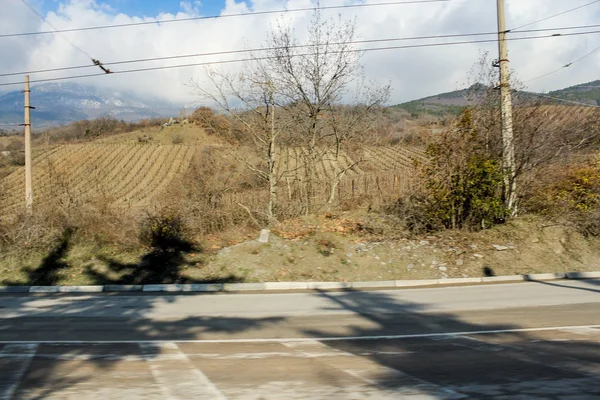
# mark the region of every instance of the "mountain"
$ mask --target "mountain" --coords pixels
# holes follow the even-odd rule
[[[468,88],[427,97],[392,106],[392,107],[403,109],[414,115],[421,115],[428,114],[438,116],[442,116],[457,115],[472,101],[483,95],[487,89],[486,85],[476,84]],[[560,104],[560,100],[552,100],[551,98],[563,99],[593,105],[600,105],[600,80],[581,84],[550,92],[540,97],[540,93],[521,91],[517,92],[521,100],[533,100],[550,104]]]
[[[70,83],[49,83],[37,85],[31,88],[31,102],[35,109],[31,111],[32,124],[38,127],[62,124],[83,119],[91,119],[106,116],[110,116],[128,121],[133,121],[147,118],[178,115],[178,107],[168,102],[141,100],[135,97],[124,93],[105,90],[69,82]],[[20,90],[0,93],[0,123],[21,123],[23,119],[23,110],[24,102],[23,95]]]
[[[567,100],[580,102],[592,105],[600,105],[600,79],[595,81],[573,86],[561,90],[553,91],[548,93],[549,96],[562,98]]]
[[[414,115],[428,114],[438,116],[457,115],[473,100],[483,95],[488,88],[481,84],[474,84],[471,87],[455,91],[443,93],[423,98],[392,106],[395,108],[401,108]]]

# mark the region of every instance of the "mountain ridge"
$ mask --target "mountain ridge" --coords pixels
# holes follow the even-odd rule
[[[169,102],[156,100],[142,100],[134,96],[119,92],[99,89],[94,87],[67,82],[65,83],[46,83],[32,86],[31,102],[36,109],[31,113],[33,125],[39,126],[49,126],[63,124],[83,119],[90,119],[109,116],[127,121],[136,121],[142,119],[177,115],[178,107]],[[21,123],[23,118],[22,112],[24,104],[24,100],[21,91],[0,92],[0,123],[6,124],[13,123]]]
[[[455,115],[459,113],[468,105],[470,99],[484,93],[487,88],[485,85],[477,83],[468,88],[438,94],[394,105],[390,107],[403,109],[414,115],[425,114],[430,114],[438,116]],[[544,101],[551,103],[556,103],[561,101],[552,101],[549,97],[578,102],[592,106],[600,106],[600,80],[575,85],[546,93],[540,93],[529,91],[518,91],[519,94],[525,97],[536,98],[542,99],[547,96]]]

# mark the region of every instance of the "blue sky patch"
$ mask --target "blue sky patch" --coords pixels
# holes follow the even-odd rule
[[[186,1],[174,0],[97,0],[97,4],[101,5],[104,4],[109,6],[117,13],[122,13],[131,16],[144,17],[142,16],[153,17],[161,13],[168,13],[175,14],[181,11],[186,11],[186,6],[182,3],[187,3],[193,8],[197,9],[201,15],[218,15],[224,7],[226,1],[222,0],[210,0],[198,1],[190,0]],[[56,11],[60,5],[64,0],[45,0],[31,3],[45,14],[50,11]]]

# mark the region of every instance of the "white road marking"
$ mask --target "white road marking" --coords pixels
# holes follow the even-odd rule
[[[215,384],[210,381],[206,375],[196,368],[186,354],[182,352],[176,343],[170,342],[171,343],[154,344],[140,343],[140,348],[143,356],[150,368],[152,375],[161,388],[161,390],[168,400],[188,399],[227,400],[226,396],[219,390]],[[168,360],[158,357],[163,351],[173,357]]]
[[[298,358],[314,358],[342,356],[354,356],[350,354],[340,354],[336,352],[326,352],[306,354],[283,352],[257,352],[255,353],[218,354],[198,353],[185,353],[189,357],[216,360],[243,359],[263,359],[279,357]],[[148,357],[135,355],[103,354],[74,354],[36,353],[36,358],[66,361],[84,361],[101,360],[110,361],[133,362],[146,361]],[[177,354],[158,354],[153,356],[153,361],[174,361],[181,360],[181,356]],[[26,354],[4,354],[0,353],[0,359],[20,359],[30,357]],[[411,352],[365,352],[360,355],[385,354],[395,355],[408,354]]]
[[[542,349],[527,349],[517,344],[503,342],[499,342],[492,338],[487,341],[478,338],[466,336],[462,336],[461,338],[479,343],[485,350],[500,351],[522,361],[533,363],[569,372],[576,371],[591,378],[595,378],[600,370],[597,363],[583,360],[570,356],[563,356],[564,361],[551,361],[548,357],[552,358],[552,354]],[[478,346],[467,346],[456,342],[451,343],[456,346],[463,346],[469,348],[478,349]],[[581,334],[572,329],[567,331],[574,334]],[[590,332],[586,329],[583,329],[584,332]]]
[[[349,356],[360,360],[359,364],[353,363],[343,360],[332,358],[325,360],[325,364],[331,367],[338,369],[355,378],[372,386],[377,387],[384,376],[387,381],[394,381],[398,383],[405,383],[400,386],[398,395],[403,398],[408,398],[413,396],[417,396],[421,399],[435,399],[439,398],[450,399],[461,399],[467,396],[452,390],[425,380],[410,375],[396,369],[386,367],[376,362],[339,349],[333,349],[324,343],[317,340],[312,341],[298,342],[281,342],[287,347],[292,348],[296,351],[305,354],[311,354],[316,352],[333,351],[338,356]],[[413,393],[399,393],[405,391],[408,386]],[[348,367],[352,365],[355,367]]]
[[[31,362],[35,355],[38,345],[36,344],[7,344],[0,351],[0,356],[7,356],[13,354],[17,354],[22,355],[22,357],[14,360],[0,361],[1,363],[8,362],[12,368],[7,372],[4,372],[0,377],[0,399],[4,399],[9,400],[13,398],[14,394],[18,387]]]
[[[581,325],[577,326],[562,326],[531,328],[523,328],[473,331],[446,332],[432,333],[387,335],[361,336],[309,337],[285,338],[258,338],[236,339],[207,339],[185,340],[65,340],[19,341],[0,341],[0,344],[96,344],[156,344],[181,343],[249,343],[268,343],[291,342],[304,342],[317,341],[321,342],[334,341],[356,341],[379,340],[389,340],[419,338],[437,338],[472,335],[482,335],[508,333],[519,333],[532,332],[553,331],[571,329],[585,329],[600,328],[600,325]]]
[[[596,328],[591,327],[588,327],[584,328],[573,329],[569,328],[563,329],[561,330],[567,333],[571,333],[581,335],[600,335],[600,331]]]

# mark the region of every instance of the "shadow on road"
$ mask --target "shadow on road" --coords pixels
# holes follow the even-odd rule
[[[54,358],[48,358],[42,355],[29,365],[26,373],[12,398],[40,400],[67,393],[74,388],[93,381],[103,374],[115,370],[124,356],[141,357],[140,349],[136,342],[155,341],[185,341],[208,335],[216,335],[225,338],[241,333],[255,331],[284,322],[281,317],[247,318],[203,316],[194,316],[173,319],[167,316],[157,319],[147,316],[159,305],[174,303],[180,296],[106,295],[92,297],[79,295],[75,302],[72,296],[18,296],[18,305],[14,306],[15,318],[1,318],[0,340],[5,342],[78,341],[102,342],[106,341],[129,342],[122,344],[55,344],[51,346],[42,343],[37,346],[36,354],[51,353]],[[12,365],[17,359],[0,357],[0,377],[19,368]],[[161,355],[162,349],[158,346],[154,353],[144,354],[147,362]],[[77,368],[91,373],[79,372],[73,377],[73,362],[79,357],[83,357]],[[32,312],[20,317],[17,311],[24,308],[37,309],[40,313]],[[53,305],[45,305],[45,301],[59,298],[65,299]],[[2,398],[2,379],[0,379],[0,398]],[[0,343],[0,355],[4,347]]]
[[[443,312],[434,312],[425,305],[402,300],[386,292],[348,291],[341,292],[318,291],[307,295],[324,301],[323,313],[316,317],[274,316],[260,318],[194,315],[182,318],[169,318],[168,314],[157,317],[152,315],[158,307],[177,306],[181,295],[119,295],[81,296],[76,302],[67,298],[52,305],[43,302],[47,297],[24,296],[14,305],[14,318],[2,320],[0,339],[9,341],[26,340],[132,341],[217,339],[279,337],[309,337],[331,348],[367,360],[380,367],[370,371],[354,371],[351,362],[343,370],[349,373],[370,374],[364,381],[365,385],[392,393],[425,393],[434,398],[495,398],[519,395],[542,396],[577,395],[590,398],[600,395],[600,343],[584,340],[557,342],[526,332],[505,332],[523,327],[518,322],[496,323],[483,311],[475,317]],[[59,360],[49,360],[39,364],[32,364],[23,381],[27,383],[28,393],[35,393],[36,399],[43,399],[93,380],[93,375],[81,375],[76,379],[60,376],[64,363]],[[102,371],[113,371],[121,361],[107,357],[92,358],[84,362]],[[71,357],[89,354],[94,346],[67,346],[53,349]],[[252,368],[268,377],[269,369],[263,369],[261,360],[257,359]],[[326,337],[364,337],[366,340],[325,340]],[[315,361],[327,373],[326,357]],[[331,386],[345,385],[332,375]],[[131,343],[130,353],[139,355],[139,349]],[[217,302],[221,296],[200,295]],[[479,331],[493,331],[484,335],[467,335]],[[388,335],[405,335],[401,338],[380,338]],[[291,374],[290,379],[302,381],[302,377]],[[27,314],[18,314],[20,309],[28,309]],[[45,377],[59,377],[50,381]],[[221,343],[222,349],[230,345]]]
[[[550,286],[566,288],[576,290],[580,290],[592,292],[596,293],[600,293],[600,289],[595,289],[577,286],[573,286],[559,283],[555,282],[535,280],[533,279],[528,279],[528,281],[537,283]],[[591,280],[586,280],[586,283],[589,283],[595,285],[600,285],[600,280],[593,280],[589,279]]]
[[[523,327],[516,323],[503,323],[499,324],[469,321],[452,313],[427,312],[427,308],[418,304],[400,303],[383,292],[358,292],[349,290],[341,295],[322,291],[318,295],[329,300],[332,306],[330,310],[343,308],[359,315],[371,324],[356,323],[349,326],[347,336],[363,337],[367,340],[325,341],[327,345],[343,352],[365,357],[385,368],[376,376],[370,376],[370,384],[379,388],[402,388],[410,393],[410,386],[437,398],[496,398],[515,395],[530,395],[534,398],[546,398],[558,395],[600,396],[600,342],[581,340],[567,342],[541,339],[528,332],[513,332]],[[304,333],[314,338],[336,336],[338,332],[311,328],[307,328]],[[475,319],[486,321],[485,312]],[[397,335],[404,335],[402,339],[390,338]],[[468,333],[487,331],[482,335]]]

